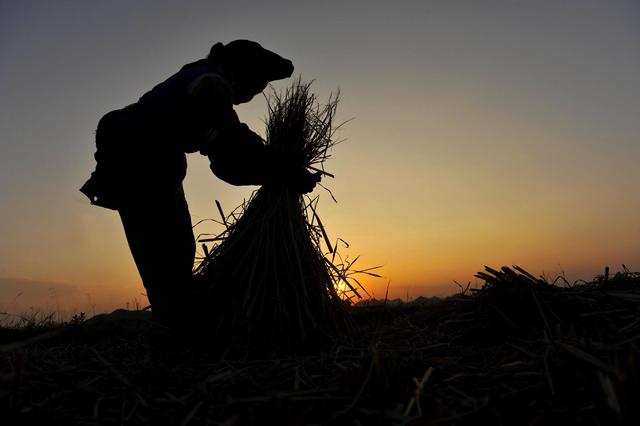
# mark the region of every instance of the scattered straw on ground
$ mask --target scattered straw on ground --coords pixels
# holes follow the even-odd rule
[[[639,397],[640,275],[625,270],[610,277],[608,273],[592,281],[569,285],[561,280],[550,283],[516,267],[478,273],[487,282],[481,290],[469,291],[436,304],[393,307],[383,305],[352,308],[361,333],[323,353],[292,357],[271,353],[260,358],[255,348],[234,347],[218,358],[180,348],[168,340],[150,343],[145,320],[90,324],[79,320],[65,326],[0,329],[0,404],[4,424],[32,421],[54,424],[174,424],[178,425],[223,424],[255,425],[260,424],[448,424],[636,424],[640,417]]]

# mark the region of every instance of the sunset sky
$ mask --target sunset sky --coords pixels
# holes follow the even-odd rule
[[[361,267],[381,265],[385,279],[367,281],[369,291],[382,298],[389,283],[391,298],[455,292],[455,282],[476,282],[472,275],[484,266],[519,265],[536,274],[555,276],[564,271],[570,280],[593,277],[608,265],[617,271],[621,264],[640,271],[640,3],[634,0],[338,1],[0,1],[0,310],[16,311],[35,305],[44,309],[103,311],[146,300],[116,212],[92,206],[78,190],[94,168],[94,131],[101,115],[133,102],[186,63],[205,57],[213,42],[249,38],[293,61],[296,75],[311,81],[321,99],[340,88],[339,121],[352,119],[337,135],[347,141],[337,146],[325,168],[337,177],[323,181],[339,201],[336,205],[322,189],[319,212],[333,240],[339,237],[351,243],[344,255],[361,256]],[[194,223],[203,218],[217,218],[215,199],[230,211],[256,187],[233,187],[212,176],[206,158],[192,153],[185,188]],[[241,119],[263,135],[267,103],[260,97],[237,109]],[[273,85],[278,90],[290,82],[285,80]],[[195,234],[216,229],[199,226]]]

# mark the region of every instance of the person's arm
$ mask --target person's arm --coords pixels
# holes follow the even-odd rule
[[[206,156],[211,142],[211,132],[215,130],[219,132],[240,122],[233,108],[233,92],[231,87],[225,79],[216,73],[206,73],[200,75],[187,85],[188,100],[188,113],[190,117],[190,121],[195,128],[200,129],[195,151],[199,151]]]
[[[267,183],[283,183],[289,185],[299,193],[306,193],[311,192],[320,180],[320,173],[311,173],[303,166],[267,145],[265,145],[260,136],[251,131],[246,124],[240,123],[227,134],[219,134],[212,145],[212,149],[209,155],[211,169],[216,176],[228,183],[235,185],[263,185]]]
[[[205,74],[194,81],[189,87],[191,98],[198,115],[198,121],[208,124],[210,129],[200,148],[200,153],[209,157],[211,171],[220,179],[233,185],[262,185],[268,182],[288,182],[303,193],[310,192],[319,180],[319,176],[309,172],[266,145],[260,136],[250,130],[248,126],[240,121],[233,107],[233,93],[227,82],[221,77],[214,74]]]
[[[275,152],[262,141],[261,137],[249,129],[247,125],[238,121],[227,126],[223,126],[214,137],[210,144],[210,149],[207,154],[210,160],[210,168],[215,175],[226,182],[235,185],[262,185],[273,179],[273,171],[280,161]]]

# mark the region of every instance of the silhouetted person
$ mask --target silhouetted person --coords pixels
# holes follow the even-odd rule
[[[270,181],[286,181],[302,193],[311,191],[320,177],[279,156],[263,143],[262,139],[238,119],[232,106],[249,101],[266,88],[268,82],[290,77],[294,69],[291,62],[251,41],[238,39],[225,45],[216,42],[207,58],[185,65],[175,74],[142,96],[136,103],[108,113],[99,122],[96,133],[96,169],[81,190],[96,205],[116,210],[120,215],[131,251],[151,303],[153,317],[156,321],[177,328],[187,320],[194,293],[192,274],[195,251],[195,244],[191,221],[182,186],[187,167],[186,153],[198,152],[209,157],[211,169],[216,176],[232,185],[261,185]]]

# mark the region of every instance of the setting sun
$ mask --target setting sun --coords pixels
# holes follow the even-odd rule
[[[339,279],[339,281],[335,284],[335,288],[338,293],[338,294],[342,300],[348,300],[352,298],[353,296],[352,291],[348,285],[343,279]]]

